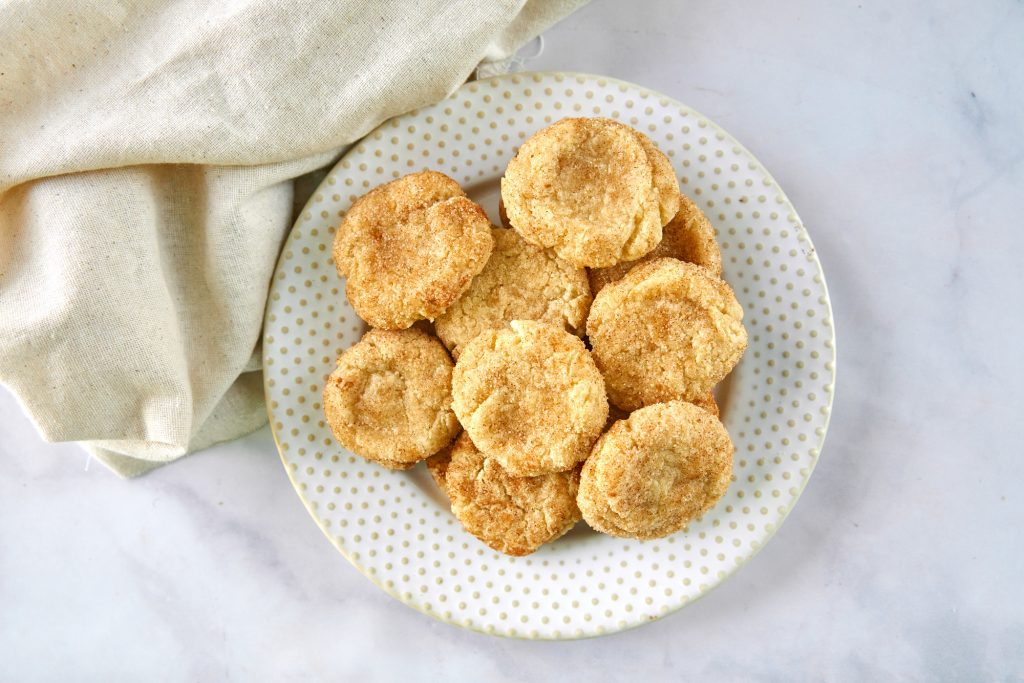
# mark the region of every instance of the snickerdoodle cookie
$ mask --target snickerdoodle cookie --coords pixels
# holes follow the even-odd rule
[[[511,229],[511,224],[508,218],[506,210],[505,209],[504,202],[499,196],[498,205],[498,211],[500,222],[502,227],[506,229]]]
[[[577,500],[585,520],[594,529],[616,536],[643,539],[660,538],[681,530],[690,520],[703,514],[723,496],[731,481],[733,445],[724,427],[718,419],[694,405],[680,401],[650,405],[632,413],[629,418],[615,423],[600,439],[583,467]]]
[[[486,266],[474,279],[466,293],[435,320],[435,328],[439,337],[457,358],[463,346],[485,329],[504,327],[512,319],[543,321],[573,333],[581,333],[591,302],[590,291],[585,270],[574,266],[539,247],[525,242],[515,231],[495,228],[492,232],[494,248]]]
[[[623,260],[635,260],[652,250],[661,240],[662,228],[677,212],[680,200],[678,182],[667,159],[643,134],[613,120],[600,118],[565,118],[538,132],[526,141],[509,164],[502,180],[502,197],[510,224],[529,242],[553,250],[558,256],[580,267],[606,267]]]
[[[356,312],[373,327],[384,329],[406,329],[419,319],[432,319],[440,314],[468,288],[473,277],[484,268],[492,248],[490,223],[483,210],[469,199],[454,180],[436,171],[425,171],[408,175],[376,188],[356,201],[346,214],[334,240],[333,255],[339,274],[347,278],[346,295]]]
[[[453,364],[442,344],[435,338],[415,329],[398,331],[372,330],[339,357],[336,369],[328,376],[323,392],[325,416],[335,437],[343,446],[367,459],[393,469],[405,469],[436,452],[449,443],[458,434],[460,427],[451,408],[451,383]]]
[[[467,434],[463,433],[450,449],[450,459],[443,477],[444,487],[450,497],[452,512],[468,531],[493,549],[514,556],[529,555],[543,544],[563,536],[581,517],[576,498],[579,480],[579,468],[531,477],[514,477],[493,458],[477,449]]]
[[[492,457],[514,476],[532,476],[569,469],[586,458],[604,426],[608,410],[604,381],[587,349],[578,337],[545,323],[515,320],[507,328],[486,330],[465,345],[454,370],[452,382],[453,409],[476,446]]]
[[[706,411],[717,418],[720,417],[720,412],[719,407],[713,393],[709,391],[705,394],[694,399],[688,402]],[[606,423],[606,430],[616,421],[628,419],[630,413],[610,403],[608,417]],[[441,455],[436,456],[428,460],[428,467],[432,466],[429,461]]]
[[[709,390],[708,392],[689,401],[691,403],[705,410],[717,418],[720,416],[720,412],[719,407],[713,393]]]
[[[447,493],[446,478],[447,469],[451,461],[451,444],[433,455],[427,458],[425,462],[429,473],[436,484],[441,490]]]
[[[622,279],[603,288],[594,301],[587,322],[587,332],[595,362],[605,378],[609,399],[622,409],[634,410],[645,405],[676,399],[695,400],[704,395],[731,371],[746,348],[747,335],[742,323],[743,311],[729,286],[699,266],[669,258],[661,258],[635,267]]]
[[[696,204],[685,195],[681,195],[681,206],[674,218],[663,228],[662,241],[647,255],[634,261],[625,261],[606,268],[595,268],[587,269],[592,292],[595,296],[605,285],[618,280],[625,276],[628,271],[639,264],[662,257],[670,257],[705,267],[713,276],[720,277],[722,268],[721,253],[715,237],[715,230],[707,217]]]

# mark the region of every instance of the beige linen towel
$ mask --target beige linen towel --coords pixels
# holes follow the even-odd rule
[[[259,362],[259,338],[266,293],[277,254],[291,221],[294,178],[333,161],[344,148],[387,118],[440,99],[460,85],[481,60],[498,60],[581,4],[580,0],[271,2],[267,0],[82,2],[13,0],[0,12],[0,381],[13,392],[47,441],[78,441],[114,471],[129,477],[195,450],[249,432],[266,422]]]

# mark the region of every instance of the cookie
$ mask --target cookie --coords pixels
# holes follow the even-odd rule
[[[438,487],[443,491],[447,493],[446,478],[447,469],[451,461],[451,446],[448,446],[426,459],[426,466],[430,475]]]
[[[618,407],[631,411],[646,405],[675,399],[696,400],[706,394],[729,373],[739,360],[747,344],[747,335],[742,323],[743,312],[730,287],[723,281],[712,276],[702,267],[669,258],[662,258],[636,266],[622,279],[604,287],[594,300],[587,322],[587,332],[594,360],[604,376],[609,398]]]
[[[498,207],[498,212],[500,221],[503,228],[507,229],[511,229],[511,224],[508,218],[506,210],[505,209],[504,202],[499,196]]]
[[[452,446],[450,459],[444,479],[454,515],[469,532],[493,549],[514,556],[528,555],[544,544],[561,536],[573,527],[581,516],[576,500],[579,480],[579,468],[527,478],[513,476],[492,457],[486,455],[476,448],[465,432]]]
[[[628,419],[630,413],[617,407],[613,404],[609,403],[609,411],[605,427],[606,431],[611,425],[620,420]]]
[[[491,225],[483,210],[468,198],[454,180],[438,172],[425,171],[408,175],[376,188],[356,201],[345,216],[334,240],[333,256],[339,274],[347,278],[346,295],[357,314],[374,327],[389,330],[405,329],[421,318],[431,320],[442,313],[465,292],[474,276],[484,268],[492,248]]]
[[[603,379],[582,341],[578,337],[541,322],[515,320],[507,328],[486,330],[465,345],[454,370],[452,382],[453,409],[475,445],[515,476],[532,476],[570,469],[586,458],[604,426],[608,411]]]
[[[438,335],[457,359],[463,346],[484,330],[503,327],[512,319],[539,320],[576,334],[581,333],[591,302],[590,290],[585,270],[571,265],[539,247],[527,243],[514,231],[495,228],[492,232],[494,248],[486,266],[474,279],[464,295],[435,320],[435,328]]]
[[[595,268],[587,269],[592,292],[595,296],[606,285],[622,278],[635,266],[648,261],[663,257],[669,257],[703,266],[715,277],[720,277],[722,270],[721,253],[715,237],[715,229],[700,208],[685,195],[681,195],[681,204],[680,209],[672,220],[664,226],[662,240],[653,250],[643,257],[634,261],[625,261],[606,268]]]
[[[451,383],[453,364],[443,345],[435,338],[415,329],[398,331],[372,330],[339,357],[336,369],[328,376],[323,392],[324,411],[327,421],[337,441],[352,452],[392,469],[405,469],[436,452],[453,440],[460,428],[451,406]]]
[[[703,409],[717,418],[720,417],[720,412],[719,407],[713,393],[710,391],[705,394],[694,399],[689,402]]]
[[[717,418],[720,417],[720,412],[719,407],[713,393],[709,392],[688,402],[698,407],[703,409]],[[609,408],[609,414],[606,423],[606,430],[612,424],[617,421],[627,419],[630,413],[610,403]]]
[[[650,138],[638,130],[629,128],[636,136],[644,150],[651,165],[653,187],[658,191],[659,211],[659,216],[662,227],[666,224],[677,214],[681,204],[682,195],[675,172],[667,156],[661,152]]]
[[[677,180],[667,159],[643,134],[613,120],[600,118],[566,118],[536,133],[523,144],[509,164],[501,183],[502,200],[512,227],[530,243],[553,249],[558,256],[580,267],[607,267],[624,260],[636,260],[652,250],[661,240],[662,228],[677,212],[680,200]]]
[[[705,410],[680,400],[649,406],[633,412],[627,420],[616,422],[598,441],[582,470],[577,502],[587,523],[596,530],[616,536],[643,539],[661,538],[683,529],[689,521],[705,513],[724,495],[731,481],[733,445],[723,425]]]

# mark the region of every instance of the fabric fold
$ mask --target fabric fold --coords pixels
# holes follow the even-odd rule
[[[115,472],[129,477],[190,452],[255,430],[266,421],[257,353],[266,294],[279,251],[293,217],[295,179],[330,164],[351,144],[387,118],[441,99],[460,85],[483,59],[501,59],[582,3],[568,0],[419,2],[270,3],[261,1],[77,3],[73,15],[60,0],[8,5],[0,30],[0,163],[0,381],[13,392],[47,441],[78,441]]]

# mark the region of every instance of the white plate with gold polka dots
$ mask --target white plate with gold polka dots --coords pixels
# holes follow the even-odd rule
[[[696,111],[659,93],[609,78],[567,73],[522,73],[468,83],[442,102],[389,120],[349,150],[316,191],[290,233],[273,278],[264,331],[265,388],[271,424],[285,468],[299,496],[329,540],[369,580],[399,600],[438,619],[486,633],[523,638],[566,639],[610,633],[649,622],[684,606],[717,586],[756,554],[787,516],[808,481],[824,442],[835,385],[835,330],[825,281],[813,246],[790,201],[762,165],[730,135]],[[497,221],[498,179],[520,143],[539,129],[565,116],[602,116],[620,120],[646,133],[670,158],[684,190],[716,225],[727,279],[744,308],[750,348],[719,392],[723,420],[736,445],[733,483],[725,496],[705,517],[674,536],[645,543],[598,534],[583,524],[528,557],[507,557],[488,548],[462,529],[422,465],[403,472],[390,471],[352,455],[334,441],[322,415],[321,390],[338,354],[360,339],[365,327],[348,304],[330,256],[336,226],[355,198],[377,185],[410,172],[430,168],[449,174]]]

